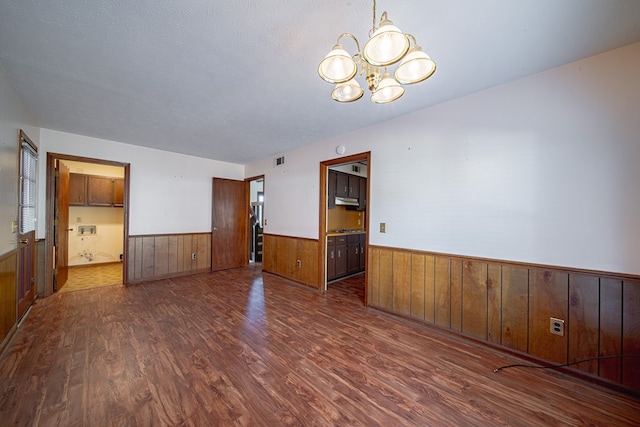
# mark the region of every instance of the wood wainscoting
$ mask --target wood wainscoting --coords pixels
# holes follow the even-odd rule
[[[640,393],[640,288],[640,278],[636,276],[490,260],[392,248],[373,246],[369,249],[368,306],[442,328],[467,337],[545,362],[556,364],[572,363],[587,359],[591,360],[571,366],[568,370],[579,375]],[[564,336],[551,334],[550,317],[564,320]]]
[[[17,320],[17,261],[18,251],[12,251],[4,255],[0,256],[0,355],[15,332]]]
[[[284,236],[269,234],[264,234],[263,239],[263,271],[271,273],[294,281],[316,289],[321,289],[319,274],[319,245],[318,240],[295,237]]]
[[[128,276],[126,280],[126,284],[211,271],[211,233],[190,233],[188,234],[170,234],[130,236],[128,240]]]

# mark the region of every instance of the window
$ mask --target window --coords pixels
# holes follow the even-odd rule
[[[21,134],[20,167],[20,190],[19,221],[20,233],[24,234],[35,230],[36,216],[36,196],[37,152],[30,142]]]

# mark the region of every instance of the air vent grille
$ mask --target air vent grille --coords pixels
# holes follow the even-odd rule
[[[275,158],[274,159],[273,163],[274,167],[283,165],[285,162],[285,157],[283,156]]]

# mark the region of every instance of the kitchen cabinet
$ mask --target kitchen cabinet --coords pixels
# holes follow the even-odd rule
[[[118,207],[124,207],[124,179],[114,178],[113,181],[113,206]]]
[[[329,236],[327,239],[327,280],[332,280],[347,275],[347,247],[346,236]]]
[[[337,186],[337,177],[338,173],[330,169],[328,173],[327,188],[327,205],[329,209],[335,208],[335,201]]]
[[[349,197],[349,175],[340,172],[336,172],[336,197]]]
[[[359,198],[359,192],[360,186],[359,182],[361,177],[354,175],[347,175],[348,177],[348,197],[353,198]]]
[[[359,271],[363,271],[365,270],[366,262],[366,235],[364,234],[360,234],[359,237]]]
[[[86,205],[87,181],[87,175],[71,173],[69,183],[69,206],[82,206]]]
[[[113,200],[113,179],[107,177],[93,176],[89,175],[88,178],[88,204],[91,206],[112,206]]]
[[[69,206],[83,206],[120,207],[124,206],[124,179],[90,175],[70,173],[69,186]]]
[[[359,203],[358,210],[366,210],[367,198],[366,200],[367,194],[367,178],[361,177],[359,177],[359,184],[358,182],[359,190]]]
[[[347,235],[347,274],[351,274],[356,273],[360,271],[360,255],[360,246],[359,239],[360,235],[356,234],[352,235]]]

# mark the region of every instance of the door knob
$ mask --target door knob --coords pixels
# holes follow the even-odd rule
[[[28,244],[29,244],[29,239],[19,239],[19,243]]]
[[[218,231],[218,227],[213,227],[213,231]]]
[[[73,231],[73,228],[69,228],[67,229],[65,230],[67,231]]]

